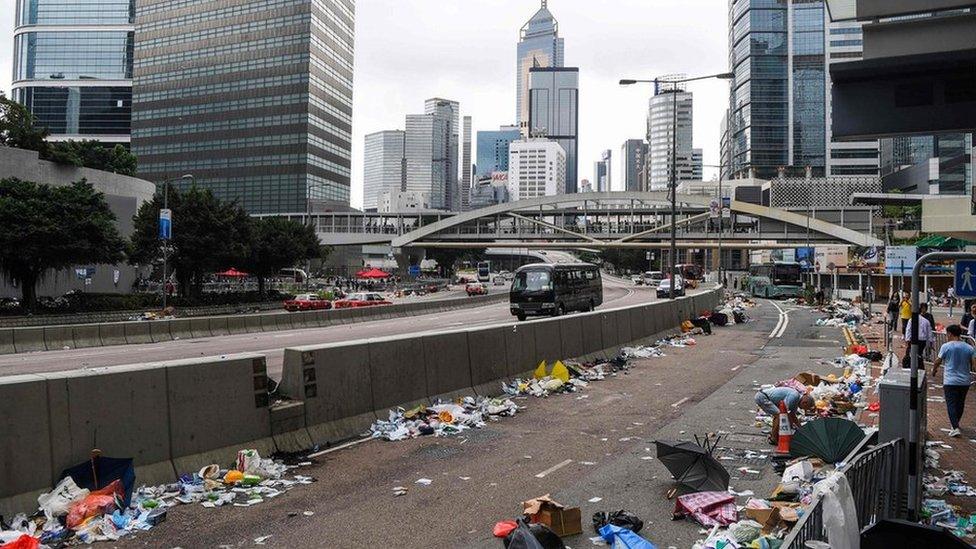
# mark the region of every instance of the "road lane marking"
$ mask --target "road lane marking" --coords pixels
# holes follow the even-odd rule
[[[570,459],[568,459],[546,470],[535,475],[536,478],[543,478],[561,468],[573,462],[574,461]]]
[[[781,338],[785,332],[789,322],[788,313],[793,310],[785,311],[774,301],[770,301],[777,310],[779,314],[777,323],[767,338]]]
[[[688,397],[686,397],[671,405],[671,407],[676,408],[688,401],[691,399]]]
[[[742,365],[738,365],[740,366],[736,366],[730,369],[734,372],[741,368]]]

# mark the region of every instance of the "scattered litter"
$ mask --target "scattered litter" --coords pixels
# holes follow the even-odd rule
[[[432,479],[422,478],[421,478],[417,480],[416,479],[415,484],[416,484],[424,486],[428,486],[432,483]]]
[[[589,503],[597,503],[601,501],[602,501],[603,498],[599,497],[593,497],[588,500]]]

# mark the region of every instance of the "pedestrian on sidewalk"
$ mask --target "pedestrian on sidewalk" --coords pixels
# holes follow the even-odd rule
[[[942,346],[933,367],[932,375],[936,376],[940,366],[944,365],[945,369],[943,376],[943,388],[948,416],[951,426],[948,436],[953,437],[960,437],[960,423],[964,410],[966,397],[972,380],[972,371],[976,366],[976,351],[967,343],[961,341],[962,329],[956,325],[951,325],[946,328],[948,342]]]
[[[799,427],[799,422],[796,416],[797,408],[807,411],[815,410],[815,400],[808,394],[802,394],[798,391],[790,387],[776,387],[768,389],[762,389],[756,393],[755,401],[759,408],[770,415],[773,419],[769,442],[774,445],[778,443],[779,435],[779,405],[781,401],[785,403],[789,420],[794,429]]]
[[[956,300],[955,292],[954,287],[950,286],[947,291],[948,311],[947,317],[951,318],[953,316],[953,312]]]
[[[906,292],[903,296],[900,305],[900,316],[902,323],[902,331],[903,335],[907,335],[908,332],[906,330],[908,325],[908,321],[910,320],[912,311],[911,310],[911,303]]]
[[[963,331],[964,332],[968,332],[970,324],[974,317],[976,317],[976,308],[971,305],[969,310],[963,310],[965,311],[959,324]]]
[[[897,324],[899,309],[899,303],[896,295],[892,293],[887,306],[887,311],[889,327],[889,332],[896,332],[898,324]]]
[[[929,345],[934,345],[934,340],[933,325],[927,316],[923,315],[927,308],[924,303],[920,307],[918,332],[919,348],[919,357],[920,361],[924,361],[926,357],[926,350]],[[903,335],[905,352],[902,365],[903,368],[910,368],[910,358],[911,342],[912,322],[910,317],[906,324],[905,330]]]

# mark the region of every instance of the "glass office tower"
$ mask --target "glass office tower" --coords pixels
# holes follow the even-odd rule
[[[516,120],[521,129],[525,132],[529,115],[530,70],[534,68],[555,67],[562,67],[564,63],[564,40],[558,36],[558,23],[547,7],[547,0],[541,0],[541,7],[520,30],[520,38],[517,48],[517,105]]]
[[[578,171],[578,145],[579,69],[567,67],[530,68],[529,124],[528,130],[531,137],[544,137],[557,142],[561,145],[566,155],[566,179],[563,187],[566,193],[577,193]]]
[[[137,21],[134,70],[133,150],[139,158],[139,176],[158,182],[193,173],[196,185],[210,189],[220,198],[237,200],[249,213],[294,213],[349,204],[355,0],[269,0],[188,2],[184,0],[136,0]]]
[[[496,131],[477,131],[477,145],[476,178],[490,178],[493,172],[507,172],[509,168],[509,147],[512,142],[520,138],[520,133],[517,128],[503,129]]]
[[[16,0],[15,17],[12,98],[23,104],[34,114],[38,125],[48,128],[51,140],[92,139],[108,143],[129,143],[132,90],[134,20],[134,0]]]

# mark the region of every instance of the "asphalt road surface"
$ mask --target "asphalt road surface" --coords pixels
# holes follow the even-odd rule
[[[147,344],[140,344],[5,355],[0,355],[0,376],[58,371],[216,356],[237,353],[259,353],[266,356],[269,376],[280,379],[284,348],[289,347],[350,341],[376,337],[481,326],[515,321],[509,310],[509,306],[506,302],[433,314],[318,328],[193,339]],[[637,287],[628,281],[605,276],[604,305],[600,308],[617,307],[648,302],[657,299],[653,288]]]
[[[628,374],[593,383],[582,393],[516,400],[523,409],[516,415],[451,438],[428,437],[398,442],[370,440],[326,454],[301,472],[315,477],[318,482],[287,493],[267,503],[253,507],[208,509],[195,505],[171,508],[167,521],[151,531],[118,541],[117,547],[253,547],[255,538],[271,536],[262,542],[268,547],[392,547],[411,549],[502,546],[491,534],[494,522],[513,518],[521,511],[520,501],[550,493],[558,501],[582,508],[584,534],[563,540],[574,548],[590,547],[592,513],[626,508],[645,519],[644,535],[660,547],[689,547],[701,528],[687,521],[670,522],[670,503],[664,497],[669,481],[662,478],[653,456],[653,440],[669,429],[677,433],[683,420],[701,425],[705,413],[728,415],[729,400],[740,400],[748,413],[749,403],[737,384],[748,387],[769,367],[761,362],[778,345],[783,369],[799,368],[792,343],[801,343],[811,329],[812,315],[804,310],[791,311],[787,320],[767,301],[749,312],[756,322],[716,329],[713,337],[698,337],[698,346],[666,349],[667,357],[638,361]],[[713,417],[703,428],[728,428]],[[406,496],[393,497],[395,486],[409,487]],[[421,478],[433,479],[429,487],[415,484]],[[785,325],[781,339],[771,335]],[[747,416],[745,430],[753,428]],[[777,370],[764,375],[782,375]]]

